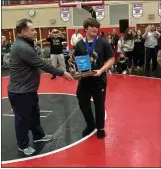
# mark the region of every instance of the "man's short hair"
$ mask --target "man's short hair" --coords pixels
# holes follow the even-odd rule
[[[84,29],[87,29],[89,25],[90,26],[95,26],[99,28],[100,28],[100,23],[94,18],[88,18],[88,19],[84,21],[83,25]]]
[[[24,18],[24,19],[19,20],[16,24],[16,33],[21,33],[22,31],[23,30],[29,27],[28,26],[27,24],[29,23],[33,23],[32,20]]]

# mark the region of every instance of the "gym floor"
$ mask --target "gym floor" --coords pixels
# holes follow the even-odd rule
[[[53,140],[44,144],[33,144],[31,134],[30,135],[30,139],[31,145],[35,147],[37,151],[35,155],[30,157],[25,157],[17,150],[14,126],[14,116],[11,107],[7,98],[7,86],[9,81],[9,77],[6,77],[7,73],[3,71],[2,74],[2,86],[2,167],[161,167],[160,155],[161,151],[161,100],[161,80],[156,78],[122,75],[108,75],[108,86],[106,102],[106,122],[105,129],[107,138],[100,140],[96,138],[95,131],[83,139],[81,134],[86,125],[83,117],[79,109],[77,99],[75,96],[77,84],[77,81],[69,82],[59,77],[57,79],[51,80],[49,74],[42,74],[41,79],[41,84],[38,92],[39,92],[41,116],[41,122],[46,134],[53,134]]]

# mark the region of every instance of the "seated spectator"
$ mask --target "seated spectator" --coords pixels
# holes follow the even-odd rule
[[[129,61],[127,57],[125,57],[125,55],[122,51],[120,54],[120,58],[119,59],[116,63],[117,71],[117,73],[122,74],[127,74],[129,65],[130,65]]]

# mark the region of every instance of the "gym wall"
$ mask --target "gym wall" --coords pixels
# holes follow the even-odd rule
[[[67,27],[72,25],[72,21],[71,19],[67,22],[62,21],[60,17],[60,8],[58,8],[58,5],[54,4],[47,4],[43,5],[36,5],[32,6],[28,5],[20,6],[8,6],[2,7],[2,29],[13,28],[15,28],[16,22],[21,19],[24,18],[28,18],[32,20],[35,24],[35,27],[44,27],[67,26]],[[30,15],[29,17],[29,10],[34,8],[35,12],[35,16],[31,17]],[[55,19],[56,21],[56,23],[51,25],[50,20]],[[71,10],[70,11],[71,13]]]
[[[70,7],[70,20],[67,22],[62,21],[60,15],[60,9],[57,4],[46,4],[44,5],[36,5],[32,6],[28,5],[24,6],[3,6],[2,9],[2,29],[15,28],[16,21],[17,21],[22,18],[26,17],[32,19],[34,22],[36,27],[49,27],[53,26],[54,27],[58,26],[59,27],[61,26],[72,27],[75,25],[79,26],[79,23],[74,24],[75,21],[77,17],[76,15],[79,15],[79,13],[73,11],[78,11]],[[137,19],[132,16],[132,4],[128,5],[131,7],[130,8],[128,12],[126,8],[127,13],[126,18],[124,18],[125,12],[122,16],[122,14],[119,15],[118,9],[120,12],[124,9],[123,6],[119,8],[117,4],[117,6],[112,5],[113,7],[108,6],[106,3],[105,8],[105,17],[101,22],[101,26],[104,27],[114,26],[119,25],[119,19],[129,19],[129,25],[134,25],[134,26],[139,23],[159,23],[161,19],[159,15],[158,14],[158,2],[156,1],[152,2],[148,1],[141,4],[143,4],[143,15],[141,18]],[[115,13],[117,13],[120,17],[121,18],[115,17],[117,20],[110,21],[110,18],[112,18],[113,12],[115,8],[116,6],[116,10]],[[28,13],[30,8],[34,8],[36,12],[35,16],[31,17],[30,17]],[[82,8],[82,15],[84,19],[88,17]],[[152,19],[148,19],[148,14],[154,14],[154,18]],[[51,18],[56,20],[56,24],[51,24],[50,22]],[[73,12],[74,14],[75,17],[73,17]],[[109,24],[111,23],[112,25]]]

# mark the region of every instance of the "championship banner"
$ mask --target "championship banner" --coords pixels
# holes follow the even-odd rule
[[[160,2],[158,6],[159,6],[158,12],[160,17],[161,15],[161,3]]]
[[[100,20],[104,19],[105,15],[105,13],[104,6],[96,6],[95,10],[96,14],[96,18],[99,20]]]
[[[143,5],[141,4],[133,4],[133,17],[137,18],[137,19],[141,17],[143,14]]]
[[[70,17],[70,12],[69,8],[63,8],[59,9],[61,10],[61,19],[66,22],[69,21]]]

